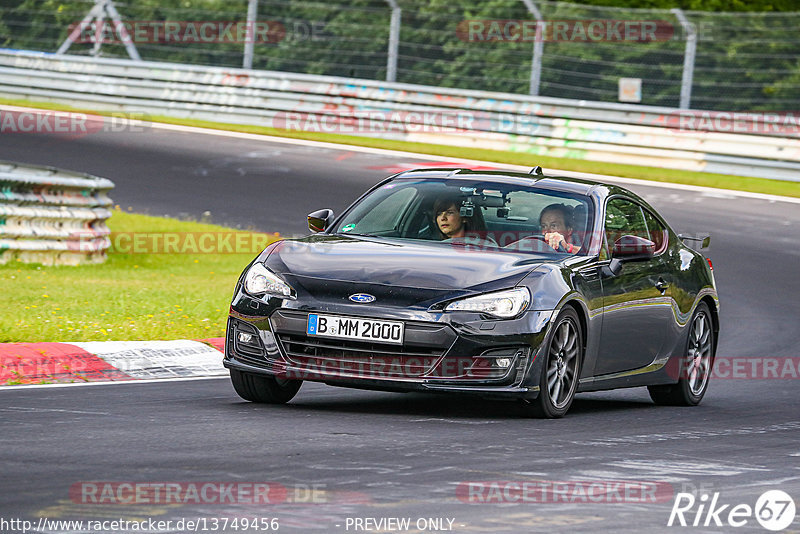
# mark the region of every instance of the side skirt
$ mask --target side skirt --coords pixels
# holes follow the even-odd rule
[[[674,373],[667,372],[674,367],[666,365],[671,358],[667,357],[658,360],[644,367],[612,374],[584,378],[580,379],[577,392],[583,392],[607,390],[611,389],[676,383],[679,376],[670,376]]]

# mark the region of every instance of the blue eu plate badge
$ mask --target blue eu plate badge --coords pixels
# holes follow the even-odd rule
[[[307,329],[307,335],[314,335],[317,333],[318,315],[316,314],[309,314],[308,318]]]

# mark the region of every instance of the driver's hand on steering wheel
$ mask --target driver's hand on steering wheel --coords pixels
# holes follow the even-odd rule
[[[566,241],[564,237],[561,233],[555,232],[548,232],[544,234],[545,240],[549,246],[555,250],[558,250],[559,246],[563,243],[563,248],[566,249],[567,245]]]

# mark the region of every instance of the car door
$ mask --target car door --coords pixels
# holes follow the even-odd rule
[[[647,366],[660,357],[669,328],[673,312],[669,291],[669,269],[665,262],[663,247],[659,246],[651,259],[624,260],[621,270],[615,275],[608,273],[603,279],[603,315],[598,356],[594,375],[600,375],[625,371]],[[645,213],[639,203],[624,197],[614,197],[607,201],[604,231],[607,251],[610,257],[614,241],[624,235],[633,235],[650,239]]]

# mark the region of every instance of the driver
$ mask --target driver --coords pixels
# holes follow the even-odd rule
[[[559,203],[555,203],[547,206],[541,211],[539,219],[541,230],[547,244],[555,250],[563,250],[570,254],[579,252],[582,247],[572,242],[577,238],[573,234],[573,229],[571,219],[572,211],[568,206]]]

